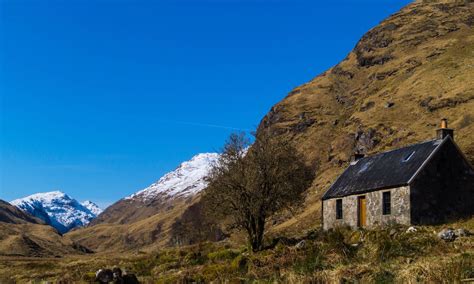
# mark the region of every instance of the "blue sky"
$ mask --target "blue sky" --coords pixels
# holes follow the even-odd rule
[[[59,189],[80,200],[90,199],[104,206],[147,186],[194,154],[219,150],[231,131],[254,129],[269,109],[295,87],[307,81],[342,60],[365,32],[409,2],[402,1],[201,0],[188,1],[76,0],[51,1],[35,0],[0,0],[0,199],[10,200],[34,193]]]

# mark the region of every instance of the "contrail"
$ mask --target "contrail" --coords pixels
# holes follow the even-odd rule
[[[177,121],[172,121],[173,123],[187,125],[204,127],[215,128],[231,130],[242,131],[248,132],[253,131],[252,129],[242,128],[238,128],[229,126],[213,124],[203,123],[195,122]]]

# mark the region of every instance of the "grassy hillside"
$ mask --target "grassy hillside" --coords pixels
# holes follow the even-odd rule
[[[161,247],[169,246],[173,235],[172,226],[182,215],[190,205],[196,202],[196,200],[188,200],[178,199],[164,208],[155,209],[159,213],[146,217],[147,216],[136,217],[135,221],[124,223],[101,223],[69,232],[67,237],[95,251],[134,251],[139,249],[143,251],[149,251]],[[140,210],[140,208],[127,208],[130,210]]]
[[[81,253],[79,246],[74,246],[72,242],[58,234],[56,230],[50,226],[27,223],[23,224],[9,224],[0,222],[0,256],[10,256],[57,257],[73,253]]]
[[[82,254],[89,251],[80,245],[73,242],[68,238],[61,236],[53,227],[46,225],[43,221],[23,212],[14,206],[4,201],[0,200],[0,256],[6,256],[10,257],[14,256],[23,257],[60,257],[69,254]]]

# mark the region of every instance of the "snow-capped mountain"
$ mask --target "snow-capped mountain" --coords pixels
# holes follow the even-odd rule
[[[74,228],[84,226],[86,225],[99,214],[100,214],[101,210],[98,206],[88,200],[82,204],[61,191],[52,191],[54,192],[39,193],[11,201],[11,204],[28,213],[43,220],[48,224],[54,227],[61,233],[65,233]]]
[[[125,198],[126,199],[138,199],[143,201],[147,201],[155,198],[159,196],[176,197],[184,197],[191,196],[199,192],[207,186],[205,179],[214,163],[218,160],[220,154],[214,153],[202,153],[193,157],[191,160],[184,162],[177,168],[173,171],[166,174],[157,181],[148,187],[134,194]]]
[[[203,153],[195,156],[188,161],[182,163],[174,170],[164,175],[157,181],[148,187],[118,201],[110,206],[99,216],[91,222],[91,226],[103,223],[108,223],[129,224],[160,213],[174,207],[174,202],[180,202],[184,198],[193,197],[207,186],[206,178],[213,164],[218,161],[219,154],[215,153]]]

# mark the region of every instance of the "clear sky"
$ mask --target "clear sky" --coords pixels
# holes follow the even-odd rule
[[[255,129],[262,117],[293,88],[307,81],[342,60],[365,32],[409,2],[389,0],[356,1],[242,0],[177,0],[173,1],[111,0],[0,0],[0,198],[8,201],[37,192],[61,190],[81,201],[88,199],[104,206],[145,187],[195,154],[219,150],[231,131]]]

